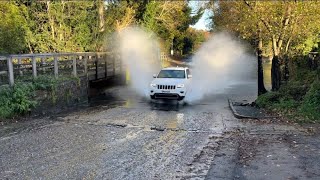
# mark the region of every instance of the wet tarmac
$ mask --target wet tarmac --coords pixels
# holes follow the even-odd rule
[[[319,166],[319,140],[307,136],[304,129],[296,125],[265,123],[257,121],[247,121],[236,119],[231,112],[228,106],[228,99],[253,101],[256,96],[256,90],[255,81],[250,81],[231,87],[223,93],[208,96],[203,101],[190,104],[178,103],[174,101],[166,102],[162,101],[152,102],[139,96],[128,88],[123,86],[108,88],[100,95],[90,99],[90,105],[79,109],[75,111],[37,119],[32,119],[26,122],[6,125],[0,127],[1,160],[0,167],[0,179],[131,179],[296,179],[319,179]],[[303,153],[308,150],[312,150],[312,160]],[[310,145],[308,149],[294,146]]]

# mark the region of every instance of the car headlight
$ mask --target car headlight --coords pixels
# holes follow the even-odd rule
[[[182,88],[186,85],[182,84],[179,84],[175,87],[180,88]]]
[[[157,85],[153,83],[152,84],[151,82],[150,87],[156,87]]]

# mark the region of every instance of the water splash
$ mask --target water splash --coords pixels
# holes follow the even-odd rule
[[[255,57],[247,52],[245,46],[240,41],[236,40],[230,35],[226,33],[218,33],[213,35],[212,39],[202,45],[202,46],[193,58],[194,66],[192,70],[193,76],[191,83],[192,91],[187,94],[186,99],[187,103],[192,103],[198,101],[202,99],[206,96],[212,94],[216,94],[224,92],[226,88],[243,82],[248,80],[255,72]]]
[[[159,50],[157,42],[152,34],[145,31],[140,28],[134,27],[130,27],[121,32],[120,38],[120,46],[122,62],[125,64],[130,75],[130,87],[134,89],[139,95],[143,96],[148,97],[149,86],[152,79],[153,79],[152,75],[158,72],[161,66],[159,56],[158,57]]]
[[[217,33],[207,42],[202,45],[202,46],[193,58],[194,66],[192,70],[193,77],[191,83],[192,91],[187,94],[185,101],[191,104],[201,100],[205,97],[214,94],[218,94],[224,92],[228,87],[245,82],[255,74],[256,74],[256,68],[255,58],[252,54],[248,53],[243,43],[226,33]],[[126,65],[130,75],[130,87],[136,91],[141,96],[148,97],[149,85],[153,78],[152,75],[160,71],[161,65],[159,57],[159,48],[155,37],[140,28],[134,27],[123,30],[119,38],[122,62]]]

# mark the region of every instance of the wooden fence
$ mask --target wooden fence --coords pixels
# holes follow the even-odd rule
[[[122,66],[119,55],[114,54],[105,52],[87,52],[83,53],[60,53],[26,54],[18,55],[0,56],[0,85],[8,84],[12,87],[17,79],[24,80],[35,78],[40,75],[51,75],[56,77],[63,76],[68,76],[81,77],[86,76],[90,80],[95,80],[113,77],[118,74],[122,73]]]

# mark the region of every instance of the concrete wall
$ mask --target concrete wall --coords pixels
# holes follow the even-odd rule
[[[56,88],[53,90],[40,90],[36,92],[36,99],[39,103],[35,109],[31,112],[34,116],[39,114],[43,115],[60,112],[85,104],[88,102],[88,82],[86,76],[77,80],[75,79],[62,82],[56,85]]]
[[[65,81],[57,85],[55,90],[51,91],[47,90],[40,90],[36,92],[36,99],[39,103],[36,108],[33,109],[31,113],[33,115],[49,115],[54,113],[65,112],[76,108],[80,106],[90,106],[90,100],[94,100],[94,99],[99,97],[104,94],[104,90],[109,87],[120,85],[124,85],[126,81],[125,76],[121,74],[108,79],[104,79],[96,81],[88,81],[86,77],[80,78],[78,82],[78,80],[71,80]]]

